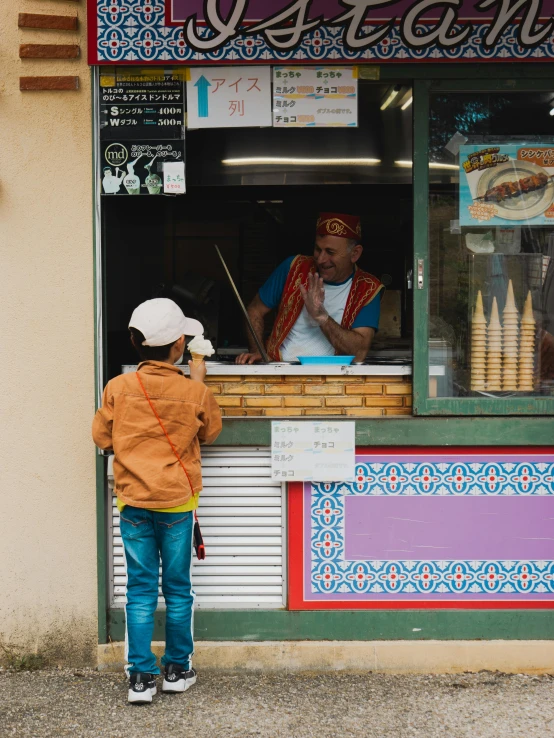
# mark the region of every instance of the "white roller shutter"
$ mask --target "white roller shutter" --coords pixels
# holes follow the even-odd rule
[[[215,447],[202,449],[203,488],[198,513],[208,557],[202,562],[193,559],[193,586],[197,594],[196,605],[205,608],[251,608],[274,609],[285,605],[285,527],[286,515],[284,487],[272,481],[270,449],[266,447]],[[119,514],[113,494],[110,537],[112,569],[111,583],[112,607],[123,607],[125,600],[126,573],[124,556],[119,527]],[[108,467],[108,484],[112,487],[111,458]],[[160,591],[160,605],[164,601]]]

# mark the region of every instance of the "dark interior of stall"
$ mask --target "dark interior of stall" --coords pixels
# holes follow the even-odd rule
[[[132,310],[142,301],[159,295],[174,298],[188,315],[201,320],[216,349],[217,361],[232,361],[247,345],[247,331],[238,305],[213,245],[218,244],[246,305],[271,273],[288,255],[312,253],[318,212],[330,211],[361,215],[363,253],[358,265],[376,276],[387,286],[382,300],[380,328],[367,359],[371,362],[410,362],[412,330],[411,297],[413,248],[412,229],[412,115],[410,86],[359,82],[359,125],[355,128],[290,129],[272,128],[186,130],[186,194],[181,196],[156,196],[108,195],[102,197],[102,227],[105,285],[104,319],[107,336],[107,372],[110,377],[120,373],[122,365],[136,363],[137,358],[129,342],[127,326]],[[270,315],[265,328],[269,332],[272,323]]]

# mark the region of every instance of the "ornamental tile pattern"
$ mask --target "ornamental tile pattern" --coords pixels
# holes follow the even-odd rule
[[[535,49],[520,47],[515,34],[516,26],[508,27],[493,48],[484,47],[482,40],[488,26],[476,25],[465,43],[456,48],[446,49],[435,46],[423,49],[412,49],[403,42],[397,26],[392,28],[389,35],[372,48],[351,51],[342,44],[344,29],[340,27],[323,26],[305,36],[297,48],[284,51],[273,50],[261,35],[237,37],[217,51],[200,54],[187,46],[183,38],[182,26],[165,26],[164,0],[97,0],[97,63],[136,63],[153,62],[182,63],[233,63],[250,62],[267,63],[304,62],[357,62],[380,63],[386,61],[409,62],[419,60],[436,61],[545,60],[554,58],[554,37]],[[423,33],[431,27],[422,23],[419,27]],[[200,35],[209,33],[206,29],[200,29]]]
[[[345,559],[345,498],[352,496],[498,496],[554,496],[554,463],[500,462],[451,462],[383,463],[358,461],[356,465],[356,480],[351,483],[311,483],[311,549],[310,554],[311,566],[310,589],[312,594],[379,595],[434,595],[465,594],[469,600],[474,595],[513,595],[516,600],[522,595],[547,595],[554,592],[554,561],[471,561],[431,560],[365,561]]]

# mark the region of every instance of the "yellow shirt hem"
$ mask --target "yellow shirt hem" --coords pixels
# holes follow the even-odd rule
[[[199,493],[193,495],[191,499],[186,503],[180,506],[160,509],[152,508],[153,509],[147,508],[149,511],[165,513],[179,513],[192,511],[198,509],[198,503]],[[120,514],[127,505],[118,498],[117,497],[116,503]]]

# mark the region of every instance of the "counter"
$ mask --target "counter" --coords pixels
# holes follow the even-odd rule
[[[303,365],[284,362],[274,362],[267,364],[239,365],[231,363],[215,362],[208,362],[206,364],[209,376],[252,376],[256,375],[271,376],[277,375],[302,376],[412,376],[412,367],[408,364],[384,364],[320,365]],[[430,376],[444,376],[446,368],[442,365],[430,366]],[[122,373],[126,373],[136,371],[137,365],[122,365]],[[189,369],[187,364],[183,364],[182,369],[184,374],[188,375]]]
[[[264,417],[333,416],[366,417],[412,415],[412,397],[411,366],[398,364],[376,365],[361,364],[351,365],[305,365],[281,363],[273,363],[265,365],[247,365],[223,364],[208,362],[206,382],[214,394],[224,417]],[[136,366],[123,366],[123,372],[135,371]],[[444,367],[433,368],[437,374],[444,373]],[[187,374],[189,370],[186,364],[183,369]]]

